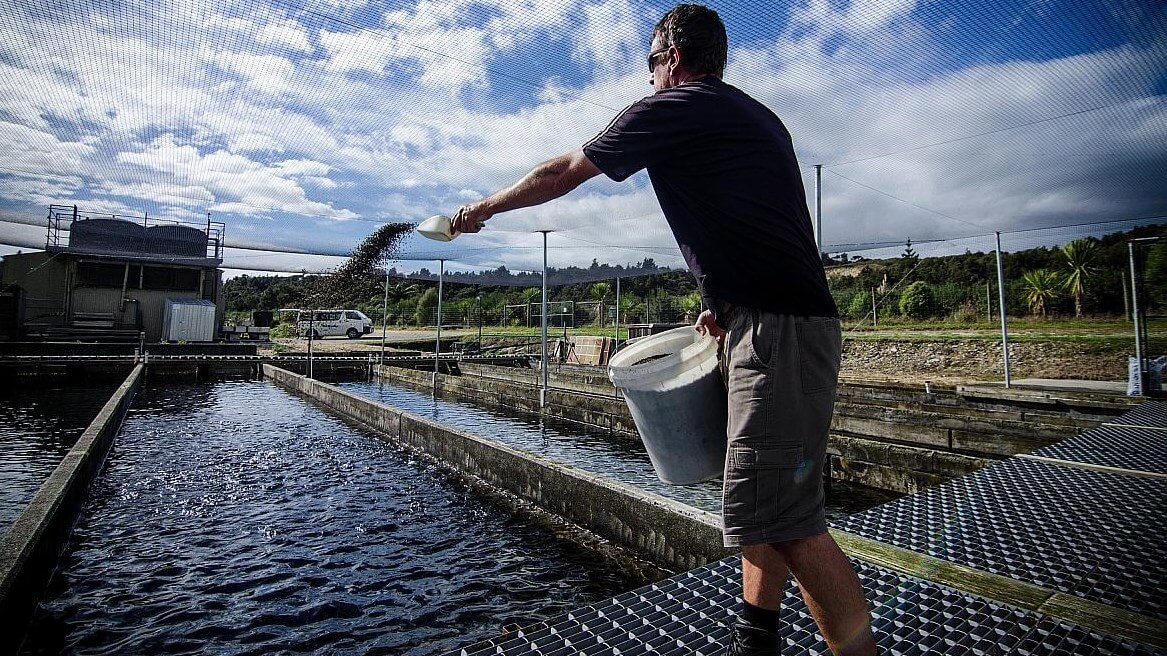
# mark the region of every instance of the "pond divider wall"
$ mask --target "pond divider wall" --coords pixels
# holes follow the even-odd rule
[[[1092,428],[1132,407],[1128,399],[1094,395],[980,388],[935,387],[927,393],[922,385],[841,381],[829,441],[832,478],[900,493],[914,492],[978,470],[990,462],[1045,446]],[[539,370],[487,365],[466,360],[459,364],[460,375],[439,374],[435,381],[439,398],[462,398],[481,404],[565,419],[640,441],[632,418],[625,403],[598,368],[566,365],[552,370],[544,408],[539,408]],[[374,366],[375,375],[388,382],[427,392],[435,389],[433,372],[394,366]]]
[[[126,413],[134,398],[143,378],[145,366],[140,364],[135,366],[42,486],[0,542],[0,616],[10,628],[0,640],[0,652],[15,653],[25,632],[11,627],[26,627],[36,604],[41,598],[54,572],[59,556],[84,505],[90,485],[98,474]]]
[[[666,567],[687,570],[724,557],[733,552],[722,546],[720,516],[576,468],[546,459],[412,414],[271,365],[264,365],[264,375],[276,383],[302,394],[351,419],[361,422],[388,438],[435,457],[462,471],[583,527],[604,538],[639,553]]]

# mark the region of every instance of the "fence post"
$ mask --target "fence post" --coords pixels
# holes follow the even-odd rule
[[[1125,271],[1121,272],[1124,307],[1124,317],[1127,321],[1131,321],[1130,298],[1126,273]]]
[[[440,343],[442,323],[443,288],[444,278],[444,259],[439,259],[440,267],[439,276],[438,299],[436,321],[437,326],[434,361],[434,369],[432,377],[432,394],[436,397],[437,384],[439,369]]]
[[[1004,281],[1000,235],[999,231],[995,233],[996,239],[996,253],[997,273],[999,292],[999,302],[1003,355],[1004,375],[1005,379],[1004,383],[1006,388],[1011,388],[1011,379],[1007,325]]]
[[[619,346],[620,310],[621,283],[620,277],[616,277],[616,296],[615,317],[614,321],[615,333],[613,350],[613,354],[618,350]]]
[[[386,272],[385,280],[385,284],[383,302],[383,310],[382,321],[383,325],[379,363],[383,365],[386,342],[387,322],[388,322],[387,311],[387,307],[388,289],[390,280],[390,276]]]
[[[878,321],[877,314],[878,316],[876,295],[875,288],[871,288],[872,306],[873,328],[878,328]]]
[[[547,317],[547,235],[549,231],[542,229],[543,241],[543,260],[542,283],[541,320],[541,371],[542,385],[540,391],[540,410],[546,407],[546,403],[548,388]]]

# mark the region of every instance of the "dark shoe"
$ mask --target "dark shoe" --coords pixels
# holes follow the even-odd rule
[[[777,656],[781,654],[781,639],[777,634],[736,621],[731,627],[731,632],[724,656]]]

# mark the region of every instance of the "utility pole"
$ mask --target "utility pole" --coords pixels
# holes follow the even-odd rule
[[[999,293],[1000,318],[1002,337],[1004,376],[1006,389],[1011,387],[1011,377],[1009,355],[1009,348],[1007,326],[1006,307],[1000,232],[995,232],[996,240],[996,251],[997,273]]]
[[[822,164],[814,164],[815,172],[815,194],[816,198],[815,205],[815,238],[817,250],[821,259],[823,252],[822,221],[821,214],[821,178]]]
[[[385,284],[383,302],[383,314],[382,318],[383,326],[379,364],[383,366],[386,342],[387,320],[387,302],[390,277],[387,271],[385,278]]]

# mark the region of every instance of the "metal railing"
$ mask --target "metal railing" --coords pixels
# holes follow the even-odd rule
[[[225,223],[210,220],[210,214],[205,222],[195,222],[155,218],[148,215],[138,216],[93,213],[80,211],[77,205],[55,205],[50,205],[47,220],[46,249],[95,250],[105,253],[131,256],[172,259],[211,259],[221,263],[223,258]],[[120,223],[104,223],[104,230],[90,232],[88,236],[96,239],[94,244],[80,244],[74,237],[74,228],[78,223],[92,220],[115,221]],[[173,235],[168,238],[150,234],[150,229],[171,226],[186,229],[177,240]],[[183,250],[183,246],[191,248],[189,252]]]

